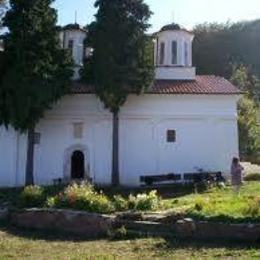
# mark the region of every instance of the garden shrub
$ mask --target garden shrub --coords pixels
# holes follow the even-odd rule
[[[257,196],[253,199],[250,200],[244,211],[244,213],[252,217],[260,217],[260,196]]]
[[[249,173],[251,174],[247,174],[244,179],[246,181],[260,181],[260,173]]]
[[[128,199],[128,205],[129,209],[133,210],[142,211],[155,210],[159,207],[160,203],[161,200],[157,194],[157,191],[151,191],[150,193],[146,194],[139,194],[135,196],[134,195],[130,195]]]
[[[123,226],[121,227],[113,230],[109,230],[107,236],[108,234],[108,237],[112,240],[119,240],[126,239],[127,237],[127,228],[126,230],[125,226]]]
[[[128,201],[120,195],[115,195],[113,198],[113,202],[112,200],[115,210],[118,211],[123,211],[128,210]]]
[[[41,207],[43,206],[46,199],[46,196],[43,188],[38,186],[27,186],[29,187],[25,187],[19,197],[19,202],[18,206],[23,207],[28,207],[26,208],[35,207]]]
[[[197,211],[202,211],[205,207],[207,203],[206,204],[205,199],[200,196],[197,196],[195,199],[194,209]]]
[[[111,199],[104,194],[95,190],[93,186],[87,183],[82,184],[75,184],[65,187],[47,187],[43,188],[38,186],[29,186],[24,189],[19,198],[19,207],[40,207],[57,208],[72,209],[98,213],[111,213],[117,211],[126,211],[128,210],[139,211],[157,210],[162,200],[158,196],[156,191],[152,191],[149,193],[137,194],[136,196],[130,195],[127,199],[120,195],[114,195]]]
[[[88,184],[83,184],[81,185],[75,184],[67,187],[64,191],[53,197],[48,198],[47,203],[47,207],[65,208],[69,208],[78,210],[82,210],[90,212],[103,213],[109,213],[113,211],[113,206],[110,200],[101,192],[96,192],[92,186]]]

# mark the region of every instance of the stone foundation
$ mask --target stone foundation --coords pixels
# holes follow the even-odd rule
[[[113,216],[89,213],[69,210],[47,209],[29,209],[11,213],[11,223],[16,226],[29,229],[56,230],[78,234],[93,238],[106,235],[112,230],[123,226],[128,230],[137,231],[142,233],[163,236],[163,235],[172,236],[183,238],[206,239],[248,240],[253,241],[260,240],[260,224],[231,224],[196,221],[186,218],[180,219],[172,222],[164,216],[159,214],[152,215],[128,214]],[[9,212],[0,212],[0,217],[7,218]]]
[[[31,229],[54,230],[59,230],[65,232],[69,232],[82,235],[89,237],[94,237],[106,235],[109,230],[111,230],[114,222],[114,217],[105,215],[88,213],[84,212],[67,210],[35,209],[30,209],[12,213],[11,218],[11,223],[16,226],[19,227]]]
[[[174,223],[168,224],[158,222],[146,221],[133,221],[119,220],[120,223],[130,230],[139,231],[152,234],[161,234],[184,238],[207,239],[219,240],[217,239],[237,240],[260,241],[260,224],[236,224],[214,223],[210,222],[194,221],[191,219],[181,219]]]

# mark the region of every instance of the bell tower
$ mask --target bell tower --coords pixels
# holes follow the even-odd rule
[[[194,37],[192,33],[182,28],[177,24],[173,23],[165,26],[158,32],[154,34],[155,38],[155,59],[156,75],[156,79],[161,80],[194,80],[196,75],[196,69],[192,65],[192,44]]]
[[[87,36],[87,31],[78,24],[74,23],[76,24],[69,24],[61,28],[60,33],[60,39],[62,48],[67,49],[70,51],[74,62],[74,75],[73,79],[75,80],[79,79],[79,72],[83,65],[83,61],[85,57],[86,53],[84,42]]]

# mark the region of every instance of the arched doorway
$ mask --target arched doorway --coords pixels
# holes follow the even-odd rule
[[[71,156],[71,179],[84,179],[85,175],[85,157],[83,152],[79,150],[75,151],[74,151]]]

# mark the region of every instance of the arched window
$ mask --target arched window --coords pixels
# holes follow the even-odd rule
[[[71,55],[73,55],[74,41],[73,39],[70,39],[68,43],[68,48]]]
[[[162,65],[164,64],[165,56],[165,42],[161,42],[160,45],[160,57],[159,64]]]
[[[84,179],[85,175],[85,161],[84,154],[83,152],[78,150],[79,151],[74,151],[71,157],[71,179]]]
[[[177,41],[172,41],[172,65],[176,65],[177,63]]]
[[[184,45],[184,54],[185,62],[185,66],[189,66],[189,55],[188,57],[189,53],[189,49],[188,51],[189,47],[188,42],[185,42]]]

